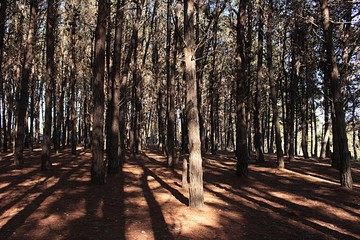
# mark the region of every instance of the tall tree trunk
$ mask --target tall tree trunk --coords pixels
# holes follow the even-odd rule
[[[330,88],[331,90],[335,116],[333,124],[337,130],[337,138],[336,140],[333,134],[333,142],[334,146],[337,145],[339,153],[340,159],[340,182],[341,186],[347,188],[352,189],[353,183],[351,173],[351,166],[346,132],[345,113],[343,103],[344,100],[342,91],[343,85],[340,79],[339,72],[334,51],[332,31],[332,24],[330,21],[330,13],[327,0],[319,0],[323,19],[322,23],[325,37],[325,45],[327,61],[330,66],[328,69],[330,72],[330,82],[331,80]]]
[[[122,73],[121,72],[120,92],[120,96],[119,123],[119,129],[120,127],[119,134],[119,142],[120,140],[119,149],[119,153],[120,161],[122,164],[125,160],[125,154],[126,150],[125,146],[126,134],[126,115],[127,103],[126,99],[127,85],[127,78],[129,69],[130,59],[127,58],[125,61]],[[126,0],[121,0],[121,4],[120,9],[118,9],[120,13],[119,18],[119,22],[117,26],[119,27],[119,32],[122,34],[123,30],[124,20],[124,9],[126,2]],[[129,53],[130,57],[132,54],[132,50],[130,45]],[[120,39],[121,43],[120,44],[122,49],[122,35],[121,35]]]
[[[120,89],[121,73],[122,39],[123,13],[121,7],[121,0],[118,0],[116,9],[115,32],[115,37],[113,59],[113,72],[111,75],[111,98],[109,107],[108,111],[110,122],[109,131],[107,137],[107,146],[108,168],[108,173],[116,173],[120,170],[121,162],[121,156],[119,156],[119,142],[120,130],[119,125],[120,121],[119,117],[120,105]]]
[[[300,30],[300,22],[299,18],[301,18],[301,10],[300,3],[296,1],[295,6],[296,10],[295,11],[294,16],[296,20],[292,34],[292,47],[291,51],[292,57],[292,69],[290,87],[289,92],[288,115],[289,113],[288,121],[287,125],[289,134],[288,133],[289,139],[289,152],[288,150],[289,161],[293,161],[296,154],[297,156],[297,134],[298,128],[296,123],[298,121],[296,116],[298,115],[297,107],[298,105],[298,89],[300,74],[301,63],[302,57],[299,50],[303,36]]]
[[[281,61],[282,69],[284,77],[284,82],[283,84],[281,80],[280,82],[280,86],[282,106],[282,120],[284,124],[284,154],[288,156],[289,140],[288,142],[289,136],[289,129],[288,125],[289,121],[289,114],[287,110],[288,108],[289,110],[288,102],[287,97],[288,99],[288,94],[286,94],[288,91],[288,73],[286,69],[286,65],[285,61],[286,57],[286,52],[287,47],[286,43],[287,37],[287,29],[286,31],[287,24],[285,27],[283,39],[283,43]]]
[[[28,34],[23,65],[23,69],[21,77],[20,94],[19,98],[17,102],[17,115],[15,147],[14,162],[17,167],[22,167],[24,163],[23,155],[25,134],[25,119],[28,105],[29,97],[29,81],[31,72],[32,64],[34,57],[34,50],[36,39],[37,24],[38,0],[30,0],[30,16]]]
[[[3,0],[1,1],[0,14],[0,100],[2,103],[2,108],[5,109],[5,100],[4,87],[3,74],[2,76],[3,70],[2,65],[3,61],[4,45],[5,27],[6,19],[6,14],[7,4],[8,6],[7,0]],[[5,111],[2,112],[3,116],[1,117],[0,115],[0,126],[1,124],[1,120],[3,121],[3,125],[1,126],[0,127],[0,146],[3,145],[3,149],[3,150],[7,148],[5,147],[6,143],[6,122]],[[0,150],[0,161],[2,158],[2,153]],[[2,140],[2,131],[4,133],[4,137]]]
[[[71,68],[70,85],[71,96],[70,103],[70,125],[71,129],[69,129],[71,134],[71,151],[72,155],[76,155],[77,153],[76,149],[77,145],[77,111],[76,107],[77,97],[77,91],[76,87],[77,83],[77,58],[76,54],[77,32],[77,28],[76,30],[78,17],[79,15],[77,7],[74,4],[73,9],[73,11],[71,31],[71,38],[70,42],[71,46],[71,58],[72,64]]]
[[[142,10],[144,2],[144,0],[136,0],[136,18],[133,27],[133,33],[132,40],[134,45],[133,50],[133,70],[132,75],[133,73],[132,94],[132,101],[131,105],[132,109],[132,121],[131,128],[130,132],[132,137],[130,144],[133,157],[137,154],[139,150],[140,136],[140,125],[141,95],[140,78],[141,78],[138,60],[139,32],[141,18],[142,14]]]
[[[45,116],[44,137],[44,141],[42,146],[41,165],[41,170],[48,170],[51,166],[50,149],[51,151],[51,138],[52,116],[52,109],[53,87],[53,83],[52,79],[55,78],[55,65],[54,61],[55,45],[55,36],[56,14],[55,5],[53,0],[48,0],[47,2],[48,8],[47,13],[46,36],[46,68],[45,79],[46,83],[45,100]]]
[[[257,69],[256,88],[254,100],[255,101],[254,108],[254,129],[255,131],[254,142],[256,153],[256,162],[265,162],[263,151],[263,142],[261,126],[261,118],[260,120],[261,112],[260,113],[261,105],[262,86],[263,76],[263,27],[264,23],[263,16],[263,7],[262,0],[260,0],[258,8],[259,8],[258,13],[259,18],[258,27],[258,38]]]
[[[236,129],[236,150],[237,164],[236,175],[243,177],[248,177],[248,163],[249,159],[247,141],[247,125],[246,104],[248,95],[247,92],[246,61],[245,56],[245,32],[246,10],[247,0],[240,0],[239,7],[237,22],[236,58],[237,81],[236,90],[236,112],[237,116]]]
[[[186,87],[186,110],[187,124],[189,143],[189,164],[190,176],[189,199],[190,207],[195,208],[200,208],[204,206],[203,181],[203,176],[200,135],[199,124],[199,119],[197,102],[196,75],[195,49],[194,32],[194,0],[184,0],[184,37],[185,49],[184,47],[185,61]]]
[[[92,152],[91,181],[96,184],[105,184],[105,172],[104,151],[104,141],[103,137],[104,117],[104,103],[105,99],[104,94],[104,82],[105,60],[106,27],[107,25],[107,4],[106,0],[98,0],[98,11],[97,24],[95,36],[95,48],[94,71],[93,100],[93,105],[94,109],[93,114],[93,123],[92,146]]]
[[[215,21],[213,27],[212,51],[211,62],[211,69],[209,74],[210,82],[210,90],[209,88],[210,96],[210,140],[211,152],[214,156],[215,155],[217,150],[216,147],[217,143],[216,142],[216,133],[217,129],[216,122],[217,122],[216,115],[217,108],[216,104],[218,95],[216,83],[217,82],[216,71],[216,59],[217,37],[217,33],[218,23],[217,16],[215,16]]]
[[[275,126],[275,139],[277,159],[277,165],[279,169],[284,168],[285,165],[283,157],[282,145],[281,134],[280,123],[277,102],[277,97],[276,84],[274,76],[272,58],[273,58],[272,53],[272,19],[273,1],[271,0],[269,1],[268,16],[267,37],[267,65],[269,73],[270,95],[272,106],[273,118],[273,122]]]
[[[167,120],[168,120],[167,129],[167,162],[168,166],[174,167],[174,144],[175,110],[175,103],[174,99],[175,99],[174,79],[175,75],[174,75],[176,70],[172,70],[175,68],[174,62],[174,58],[171,62],[171,30],[172,32],[171,23],[171,7],[172,1],[167,1],[167,27],[166,50],[166,59],[167,81],[167,97],[168,101],[167,108],[168,115]],[[177,37],[174,37],[175,42]]]

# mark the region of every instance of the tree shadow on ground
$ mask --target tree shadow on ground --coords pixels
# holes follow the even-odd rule
[[[122,170],[119,174],[107,176],[107,183],[102,186],[90,185],[91,154],[87,151],[73,158],[68,149],[61,154],[54,155],[54,171],[39,172],[40,152],[34,152],[26,159],[24,169],[18,170],[5,163],[1,165],[0,188],[0,239],[176,239],[296,239],[356,239],[360,237],[358,222],[360,215],[360,193],[356,189],[351,192],[340,189],[336,181],[330,181],[325,178],[332,178],[332,173],[328,174],[325,166],[305,161],[297,160],[287,164],[291,170],[280,171],[273,167],[277,165],[271,157],[265,164],[250,164],[250,174],[248,179],[241,179],[235,176],[236,161],[230,154],[220,152],[215,156],[205,156],[204,172],[205,210],[189,210],[187,192],[181,189],[181,168],[172,170],[166,167],[166,159],[156,151],[148,150],[132,159],[127,159]],[[359,178],[356,174],[353,181],[358,184]],[[313,173],[317,176],[310,176],[306,173]],[[8,157],[3,161],[11,161]],[[359,166],[355,165],[356,172]]]

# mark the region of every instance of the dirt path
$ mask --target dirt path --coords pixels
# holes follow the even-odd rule
[[[83,152],[76,157],[71,157],[70,152],[66,151],[54,157],[54,170],[45,173],[39,172],[40,150],[31,153],[26,152],[25,169],[17,170],[11,164],[11,154],[0,162],[0,239],[360,239],[360,163],[353,163],[354,191],[348,191],[340,188],[336,180],[338,173],[324,161],[299,159],[287,164],[287,170],[280,171],[275,168],[274,160],[268,155],[268,161],[262,165],[251,164],[249,180],[241,180],[234,175],[235,160],[225,153],[205,158],[204,190],[206,207],[201,210],[192,210],[188,208],[188,193],[181,188],[181,170],[171,171],[164,166],[165,158],[155,151],[146,151],[135,160],[127,159],[122,174],[108,176],[106,186],[89,185],[91,153]]]

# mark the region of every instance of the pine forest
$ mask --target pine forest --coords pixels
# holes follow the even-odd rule
[[[173,0],[1,0],[0,11],[0,239],[360,239],[360,2],[356,0]]]

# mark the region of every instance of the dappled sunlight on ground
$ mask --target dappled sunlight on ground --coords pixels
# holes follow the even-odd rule
[[[338,172],[330,167],[327,160],[310,159],[306,160],[299,158],[291,162],[286,162],[286,170],[277,170],[274,155],[265,156],[268,161],[262,164],[249,164],[249,178],[243,180],[235,176],[236,161],[231,153],[222,152],[215,156],[207,155],[204,159],[204,182],[205,208],[198,210],[188,208],[188,191],[181,188],[182,172],[180,166],[172,170],[166,167],[166,159],[161,152],[154,150],[146,150],[134,159],[127,158],[121,173],[107,176],[107,183],[102,186],[90,185],[91,153],[79,147],[77,156],[72,156],[69,149],[53,156],[53,170],[45,172],[40,171],[40,157],[41,151],[25,152],[25,167],[20,170],[11,165],[12,155],[8,154],[0,164],[0,239],[360,239],[360,206],[359,163],[353,163],[354,190],[350,191],[340,188],[337,180]],[[180,156],[180,160],[187,156]]]

